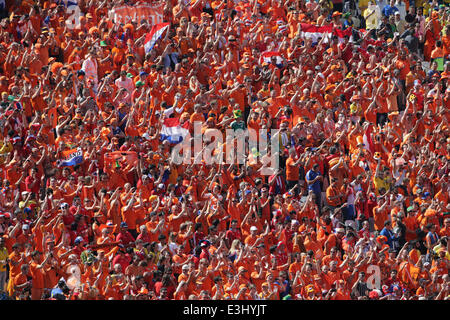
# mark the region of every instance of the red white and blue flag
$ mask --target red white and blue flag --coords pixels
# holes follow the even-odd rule
[[[189,134],[189,122],[186,122],[181,126],[178,118],[165,118],[160,133],[160,141],[167,140],[171,143],[176,144],[182,142],[185,137]]]
[[[159,24],[153,25],[152,29],[151,30],[146,36],[144,44],[145,52],[146,53],[147,53],[152,50],[152,49],[157,41],[162,35],[164,31],[168,29],[170,25],[170,23],[161,23]]]
[[[76,148],[78,149],[73,149],[65,151],[62,152],[62,158],[59,162],[60,167],[61,166],[74,166],[82,163],[83,161],[83,152],[81,148]]]
[[[364,133],[363,138],[364,148],[373,155],[375,151],[374,144],[371,135],[373,131],[373,126],[371,125],[369,125]]]
[[[261,64],[266,63],[270,64],[271,62],[272,57],[275,57],[276,59],[276,64],[278,65],[282,65],[283,63],[283,59],[280,53],[276,51],[266,51],[261,54],[259,62]]]
[[[306,39],[310,39],[314,42],[318,42],[320,38],[324,38],[324,42],[328,42],[328,38],[331,39],[333,35],[337,36],[340,42],[344,41],[344,37],[347,36],[351,38],[352,34],[351,26],[344,30],[339,29],[335,28],[331,25],[319,26],[308,24],[301,23],[301,28],[300,37]]]

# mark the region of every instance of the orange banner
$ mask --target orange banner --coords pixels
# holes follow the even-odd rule
[[[120,167],[122,169],[128,166],[136,166],[138,162],[138,156],[136,152],[132,151],[117,151],[113,152],[107,153],[104,156],[104,172],[111,173],[116,167]]]
[[[156,4],[142,4],[135,6],[123,6],[117,7],[113,9],[109,12],[110,17],[113,17],[115,23],[123,23],[125,24],[131,21],[139,22],[143,19],[145,19],[149,22],[151,26],[163,22],[163,3]]]

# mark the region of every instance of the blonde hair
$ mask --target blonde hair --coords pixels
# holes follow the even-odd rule
[[[241,242],[239,239],[234,239],[231,245],[231,247],[229,251],[230,254],[234,254],[238,249],[237,248],[239,244],[240,246]]]

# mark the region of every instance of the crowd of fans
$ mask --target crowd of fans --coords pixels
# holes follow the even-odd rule
[[[143,44],[152,27],[150,18],[117,25],[107,13],[125,1],[78,0],[82,15],[76,28],[68,28],[67,1],[19,1],[0,2],[2,20],[0,24],[0,174],[0,291],[3,299],[132,300],[182,300],[186,299],[273,300],[288,299],[311,300],[443,300],[449,298],[449,114],[450,90],[447,86],[450,65],[447,61],[450,47],[449,8],[446,2],[421,0],[401,2],[281,0],[205,1],[165,0],[163,21],[171,25],[147,54]],[[238,164],[175,164],[170,156],[173,144],[159,138],[166,117],[179,118],[181,124],[203,121],[205,130],[215,128],[224,131],[230,128],[277,129],[279,134],[279,169],[270,176],[261,175],[261,162]],[[308,38],[302,30],[302,24],[353,30],[351,35]],[[124,150],[138,154],[137,165],[118,163],[110,170],[105,169],[105,153]],[[61,165],[67,150],[81,149],[84,161],[74,166]],[[260,59],[263,52],[276,52],[270,62]],[[267,154],[267,150],[250,150],[249,155]]]

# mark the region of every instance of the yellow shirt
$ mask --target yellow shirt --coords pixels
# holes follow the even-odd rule
[[[363,15],[366,20],[366,29],[369,30],[377,29],[380,21],[381,14],[379,9],[376,5],[375,8],[368,8],[365,10]]]
[[[5,272],[6,270],[6,258],[7,260],[9,256],[8,251],[5,246],[3,249],[0,249],[0,272]],[[1,289],[3,289],[2,287]]]
[[[358,5],[360,9],[365,9],[369,6],[368,5],[369,0],[360,0],[359,3],[359,5]]]
[[[374,183],[376,191],[376,194],[379,195],[379,190],[384,187],[385,191],[388,191],[390,186],[389,182],[387,179],[383,179],[376,177],[374,179]]]

